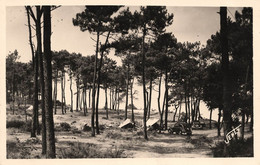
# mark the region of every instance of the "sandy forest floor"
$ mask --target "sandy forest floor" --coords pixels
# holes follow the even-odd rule
[[[95,137],[91,137],[91,131],[87,130],[83,130],[85,124],[90,125],[90,112],[85,116],[83,116],[83,112],[74,112],[72,113],[67,110],[66,114],[62,115],[60,109],[58,109],[58,113],[54,116],[57,158],[72,158],[71,154],[77,153],[81,150],[88,150],[94,154],[93,152],[105,151],[110,153],[110,156],[104,154],[100,157],[116,157],[139,158],[176,158],[203,157],[213,157],[211,149],[217,142],[223,141],[223,137],[217,137],[217,128],[210,129],[194,130],[192,136],[169,134],[167,130],[160,133],[156,131],[148,131],[148,141],[144,140],[142,128],[142,111],[135,110],[135,118],[138,126],[134,129],[122,129],[118,127],[124,120],[124,112],[121,110],[119,115],[114,111],[109,111],[109,119],[105,119],[105,110],[99,110],[99,120],[101,131],[101,133]],[[30,132],[21,128],[7,127],[7,158],[41,158],[41,135],[37,135],[37,138],[30,138]],[[7,122],[16,120],[25,121],[24,110],[17,111],[16,109],[14,116],[7,106]],[[70,125],[70,129],[66,130],[61,128],[60,124],[65,122]],[[159,118],[158,112],[152,111],[151,118]],[[173,126],[172,117],[173,113],[170,113],[168,125]],[[28,112],[28,120],[30,120],[31,112]],[[78,157],[83,157],[84,153],[78,155]],[[252,136],[247,132],[246,137]],[[130,118],[130,109],[128,115]]]

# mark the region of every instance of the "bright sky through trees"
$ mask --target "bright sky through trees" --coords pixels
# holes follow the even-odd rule
[[[203,44],[206,44],[207,39],[209,39],[212,34],[219,30],[219,15],[217,12],[219,11],[219,7],[167,7],[169,13],[174,13],[174,20],[171,26],[167,27],[167,31],[172,32],[175,36],[179,42],[185,42],[187,41],[192,42],[199,41]],[[84,6],[61,6],[61,7],[52,12],[52,49],[58,51],[64,49],[68,50],[70,52],[82,53],[85,56],[94,54],[95,46],[94,48],[95,42],[90,38],[90,34],[87,32],[81,32],[77,27],[73,26],[72,22],[72,18],[75,17],[76,13],[81,12],[84,8]],[[27,21],[26,18],[26,14],[25,10],[23,6],[17,7],[6,7],[6,54],[11,51],[12,53],[16,48],[21,56],[20,61],[27,62],[31,60],[30,50],[28,38],[28,29],[25,25]],[[243,8],[235,8],[231,7],[233,8],[228,8],[232,15],[228,13],[231,18],[233,17],[235,11],[238,10],[240,11]],[[130,6],[130,10],[135,10],[140,7],[136,7]],[[110,57],[112,57],[113,51]],[[120,61],[119,57],[117,61]]]

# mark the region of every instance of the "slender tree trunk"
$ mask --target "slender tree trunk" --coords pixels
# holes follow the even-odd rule
[[[221,136],[221,130],[220,132],[221,128],[221,122],[220,124],[221,116],[221,109],[219,108],[218,121],[218,136]]]
[[[159,88],[157,101],[158,103],[158,109],[160,116],[160,129],[161,127],[160,131],[163,127],[162,126],[163,120],[162,122],[163,118],[162,116],[163,114],[161,111],[160,98],[161,100],[161,85],[162,73],[161,73],[159,81],[159,85],[158,86]]]
[[[253,115],[254,116],[252,111],[251,118],[250,126],[250,130],[253,134],[253,122],[254,124],[253,120],[254,119]]]
[[[209,128],[212,129],[212,111],[214,110],[210,109],[210,123]]]
[[[118,88],[117,97],[117,107],[118,105],[117,109],[118,115],[119,113],[120,108],[119,110],[120,107],[120,98],[119,100],[120,96],[120,93]]]
[[[175,122],[176,115],[180,104],[179,102],[179,105],[175,105],[175,111],[173,117],[173,122]]]
[[[111,94],[112,93],[111,90],[112,90],[110,86],[109,92],[110,90],[110,111],[112,107],[112,104],[111,99],[112,101]]]
[[[46,155],[46,127],[45,110],[45,92],[44,75],[43,62],[42,51],[41,26],[41,15],[42,15],[41,11],[40,6],[36,6],[37,18],[36,27],[37,45],[37,51],[39,59],[40,69],[39,67],[40,72],[40,76],[41,92],[41,100],[42,118],[42,126],[41,130],[42,134],[42,154]],[[37,133],[39,136],[40,132],[39,128],[37,128],[37,129]]]
[[[131,83],[131,105],[132,115],[131,119],[133,123],[135,123],[134,116],[134,110],[133,105],[134,107],[133,102],[133,90],[132,92],[133,88],[134,78],[133,81]]]
[[[54,114],[58,113],[57,112],[57,103],[56,105],[57,97],[57,81],[58,73],[58,69],[56,69],[55,74],[54,90]]]
[[[107,85],[105,88],[105,105],[106,115],[106,119],[108,119],[108,105],[107,92]]]
[[[112,108],[114,111],[114,89],[110,89],[112,90]]]
[[[71,101],[70,112],[73,112],[73,95],[72,82],[72,73],[71,72],[73,71],[70,70],[70,89],[71,97]]]
[[[165,130],[167,130],[168,116],[168,71],[166,66],[165,77],[165,97],[166,95],[165,100],[166,105],[165,110]]]
[[[128,65],[127,70],[127,78],[126,82],[127,80],[126,87],[126,97],[125,110],[125,121],[127,119],[127,115],[128,103],[128,92],[129,88],[128,90],[129,84],[129,62],[128,64],[127,67]]]
[[[35,57],[34,62],[35,62],[34,71],[34,96],[33,109],[32,120],[32,124],[31,137],[36,137],[37,122],[38,114],[38,87],[39,89],[38,84],[38,67],[39,69],[38,62],[38,53],[35,53]]]
[[[185,97],[184,95],[185,101],[185,121],[187,124],[188,115],[187,102],[187,95],[186,86],[185,88]]]
[[[79,93],[79,103],[80,111],[82,111],[83,107],[82,109],[83,103],[83,97],[84,99],[83,94],[84,93],[82,89],[82,92],[80,88]]]
[[[147,132],[146,119],[147,114],[146,103],[146,94],[145,79],[145,60],[146,62],[145,57],[144,47],[145,41],[145,37],[147,30],[144,24],[143,31],[142,46],[142,76],[143,92],[144,108],[143,120],[144,130],[144,139],[148,140]]]
[[[187,100],[188,98],[188,104],[187,102],[188,108],[188,116],[189,126],[191,122],[190,121],[191,116],[190,103],[190,97],[188,95]]]
[[[244,140],[244,136],[245,124],[245,110],[247,110],[243,108],[242,111],[242,126],[241,135],[242,133],[241,139]],[[246,99],[246,97],[247,93],[246,95],[247,89],[247,82],[249,70],[249,66],[248,65],[247,69],[245,81],[244,94]]]
[[[99,116],[98,111],[99,99],[99,95],[101,80],[101,70],[103,63],[104,50],[102,50],[101,54],[100,61],[98,69],[97,84],[98,82],[97,86],[98,84],[97,90],[97,94],[96,109],[96,130],[97,134],[100,134],[99,129],[99,122],[98,117],[99,119],[98,114]],[[105,45],[103,46],[106,46],[107,45],[110,33],[110,30],[107,35],[106,42],[105,40]]]
[[[86,115],[86,102],[85,104],[86,96],[86,91],[85,93],[86,89],[85,85],[84,85],[82,93],[82,97],[83,107],[83,112],[85,117]]]
[[[151,105],[152,91],[152,77],[150,74],[150,85],[149,90],[150,88],[149,97],[149,101],[148,106],[149,104],[148,111],[148,120],[150,117],[151,109]]]
[[[245,130],[244,132],[245,128],[245,111],[243,108],[242,113],[242,119],[241,128],[242,126],[241,133],[241,139],[244,140],[244,134]]]
[[[64,91],[63,93],[64,89],[63,87],[64,75],[63,77],[64,72],[62,70],[61,81],[61,104],[62,114],[64,114],[64,100],[63,102],[64,95],[63,97]]]
[[[45,6],[43,7],[44,13],[44,67],[45,87],[45,96],[46,124],[46,140],[47,144],[46,151],[46,157],[49,158],[55,158],[56,156],[55,145],[54,124],[53,119],[52,98],[52,66],[51,61],[52,57],[51,50],[51,19],[50,6]]]
[[[181,114],[182,101],[182,100],[181,98],[179,111],[178,121],[179,121]]]
[[[89,89],[89,109],[91,106],[91,86]]]
[[[92,136],[95,136],[95,120],[94,122],[95,118],[95,102],[96,86],[96,74],[97,66],[98,58],[99,42],[99,30],[97,33],[96,49],[95,61],[94,70],[93,84],[92,91],[92,109],[91,120]]]
[[[88,113],[87,100],[87,87],[86,85],[84,93],[85,97],[84,98],[84,102],[86,109],[86,113]]]
[[[25,120],[27,124],[27,110],[26,112],[27,107],[26,109],[27,103],[25,96],[24,99],[24,106]]]
[[[76,110],[78,113],[79,108],[78,110],[79,106],[79,75],[77,75],[76,85],[77,87],[76,100]]]
[[[67,94],[65,94],[66,88],[66,76],[64,71],[63,76],[64,76],[63,81],[64,85],[63,83],[63,98],[64,102],[63,100],[64,104],[64,111],[66,114],[66,99],[65,95]]]
[[[223,84],[223,110],[224,130],[224,137],[225,139],[227,134],[231,129],[232,125],[231,124],[231,95],[230,88],[231,86],[229,78],[229,62],[228,47],[228,43],[227,34],[228,36],[227,30],[228,32],[227,25],[227,8],[225,7],[220,7],[220,32],[221,38],[222,58],[222,64]],[[224,145],[224,155],[227,155],[227,145]]]

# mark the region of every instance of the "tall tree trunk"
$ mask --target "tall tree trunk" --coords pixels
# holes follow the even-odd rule
[[[47,144],[46,151],[46,157],[49,158],[55,158],[56,156],[55,145],[54,124],[53,119],[52,98],[52,66],[51,62],[52,58],[51,49],[51,19],[50,6],[45,6],[43,7],[44,15],[44,67],[45,87],[45,105],[46,115],[46,140]]]
[[[77,87],[76,100],[76,110],[78,113],[79,108],[78,110],[79,106],[79,75],[77,75],[76,85]]]
[[[36,6],[37,18],[36,27],[37,45],[37,51],[39,59],[40,68],[40,75],[41,93],[41,100],[42,118],[42,131],[41,129],[42,135],[42,154],[46,155],[46,127],[45,110],[45,92],[44,75],[43,62],[42,51],[42,47],[41,30],[41,15],[42,15],[40,6]],[[40,132],[38,128],[38,130],[38,135]]]
[[[145,37],[147,30],[144,24],[143,31],[142,46],[142,77],[143,91],[144,107],[143,119],[144,131],[144,139],[148,140],[147,132],[146,119],[147,114],[146,103],[146,94],[145,79],[145,60],[146,62],[145,57],[144,47],[145,41]]]
[[[87,100],[87,87],[86,85],[84,93],[85,97],[84,98],[84,102],[86,109],[86,113],[88,113]]]
[[[222,64],[223,84],[223,110],[224,130],[224,138],[225,138],[227,134],[231,129],[232,125],[231,124],[231,96],[230,88],[231,86],[229,78],[229,64],[228,45],[228,41],[227,34],[228,36],[227,21],[227,8],[225,7],[220,7],[220,32],[221,38],[222,58]],[[227,155],[227,145],[224,145],[224,155]]]
[[[114,111],[114,89],[110,89],[112,90],[112,108]]]
[[[102,50],[100,60],[98,69],[97,84],[98,85],[97,90],[97,94],[96,109],[96,130],[97,134],[100,134],[99,127],[99,122],[98,117],[99,119],[98,114],[99,116],[98,111],[99,99],[99,95],[101,80],[101,70],[103,63],[104,50]],[[107,37],[104,45],[106,48],[106,44],[107,45],[110,33],[110,30],[107,35]]]
[[[89,109],[91,106],[91,85],[89,88]]]
[[[187,102],[188,108],[188,116],[189,126],[191,124],[190,120],[191,116],[190,103],[190,97],[189,94],[187,98],[188,100],[188,104]]]
[[[72,72],[70,69],[70,89],[71,97],[71,101],[70,112],[73,112],[73,95],[72,82]]]
[[[79,93],[79,103],[80,111],[82,111],[83,107],[82,109],[83,103],[83,97],[84,99],[83,94],[84,93],[82,89],[82,92],[80,88]]]
[[[161,110],[160,100],[161,98],[161,86],[162,72],[159,79],[159,85],[158,86],[159,88],[157,101],[158,103],[158,109],[160,116],[160,131],[163,127],[162,128],[163,120],[162,122],[163,119],[162,114],[163,116],[163,114]]]
[[[31,137],[36,137],[36,130],[38,126],[37,127],[38,115],[38,87],[39,89],[38,84],[38,67],[39,69],[38,62],[38,53],[35,53],[35,57],[34,62],[35,62],[34,71],[34,96],[33,109],[32,120],[32,124]]]
[[[66,76],[64,71],[63,76],[64,76],[63,81],[63,98],[64,102],[63,100],[64,104],[64,111],[66,114],[66,99],[65,95],[67,94],[65,94],[66,88]]]
[[[55,70],[55,75],[54,88],[54,114],[58,113],[57,112],[57,103],[56,105],[57,97],[57,81],[58,73],[58,69]]]
[[[119,107],[120,109],[120,98],[119,100],[120,96],[120,93],[118,88],[117,97],[117,111],[119,115],[119,109],[120,111]]]
[[[168,71],[166,66],[165,77],[165,97],[166,95],[165,100],[166,104],[165,111],[165,130],[167,130],[168,116]]]
[[[212,129],[212,111],[214,110],[210,109],[210,122],[209,129]]]
[[[110,111],[112,107],[112,102],[111,101],[112,99],[111,96],[112,98],[111,93],[112,93],[111,90],[112,90],[110,86],[109,92],[110,90]]]
[[[128,92],[129,88],[128,90],[129,86],[129,64],[128,62],[127,69],[127,78],[126,82],[127,80],[126,87],[126,97],[125,110],[125,121],[127,119],[127,115],[128,103]]]
[[[96,49],[95,61],[94,70],[93,82],[92,93],[92,107],[91,122],[92,136],[95,136],[95,120],[94,122],[95,118],[95,102],[96,86],[96,74],[97,66],[98,58],[99,42],[99,30],[97,33]]]
[[[185,86],[185,96],[184,97],[185,98],[185,121],[187,123],[187,120],[188,120],[188,109],[187,109],[187,91]],[[185,85],[186,86],[186,85]]]
[[[131,83],[131,90],[130,88],[131,92],[131,105],[132,115],[131,119],[133,123],[135,123],[134,116],[134,110],[133,105],[134,107],[133,102],[133,90],[132,92],[133,87],[134,79],[133,80]]]
[[[175,105],[175,111],[173,117],[173,122],[175,122],[176,115],[179,107],[180,106],[180,102],[178,105]]]
[[[149,101],[148,106],[149,104],[148,109],[148,120],[150,118],[151,110],[151,106],[152,92],[152,77],[150,74],[150,85],[149,90],[150,88],[149,95]]]
[[[178,121],[179,121],[181,114],[182,101],[182,100],[181,98],[179,111]]]
[[[218,121],[218,136],[221,136],[221,130],[220,132],[221,128],[221,122],[220,124],[221,116],[221,108],[219,108]]]
[[[241,139],[244,140],[244,134],[245,130],[244,132],[245,128],[245,111],[243,108],[242,113],[242,119],[241,128],[242,126],[241,131]]]
[[[241,139],[244,140],[244,136],[245,124],[245,110],[247,110],[243,108],[242,111],[242,126],[241,135],[242,133]],[[245,98],[246,100],[247,93],[246,95],[247,89],[247,82],[249,70],[249,66],[248,65],[247,69],[245,81],[244,92]]]
[[[64,114],[64,99],[63,101],[64,95],[63,97],[64,92],[63,92],[64,90],[63,86],[64,76],[63,77],[64,72],[62,70],[61,81],[61,104],[62,114]]]
[[[85,85],[84,85],[82,93],[82,97],[83,107],[83,112],[85,117],[86,115],[86,102],[85,104],[86,96],[86,91],[85,93],[86,89]]]
[[[105,91],[105,105],[106,115],[106,119],[108,119],[108,105],[107,92],[107,86],[106,84]]]

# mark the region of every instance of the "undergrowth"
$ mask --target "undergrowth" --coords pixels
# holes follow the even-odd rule
[[[253,157],[253,139],[252,137],[245,140],[239,139],[241,140],[234,140],[230,142],[231,143],[227,145],[227,150],[226,154],[224,156],[224,145],[226,145],[224,142],[217,143],[216,146],[211,148],[214,157]]]
[[[106,150],[102,150],[94,144],[88,143],[82,143],[77,142],[73,143],[69,143],[69,147],[60,149],[61,153],[61,157],[59,158],[122,158],[126,157],[124,153],[124,150],[120,149],[119,149],[116,147],[107,148]]]

